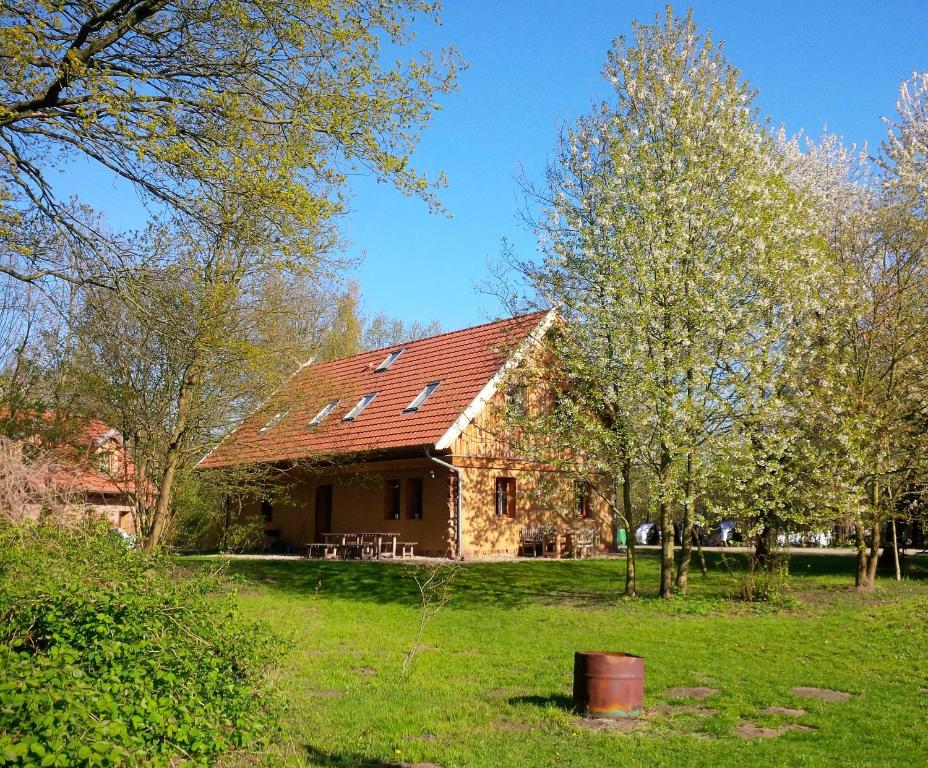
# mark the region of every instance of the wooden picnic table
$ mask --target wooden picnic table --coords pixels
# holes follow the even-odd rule
[[[400,533],[390,532],[379,532],[345,533],[331,532],[322,534],[326,545],[346,548],[354,546],[362,547],[362,555],[364,546],[370,546],[372,555],[378,559],[382,557],[396,557],[397,551],[397,544],[400,537]]]

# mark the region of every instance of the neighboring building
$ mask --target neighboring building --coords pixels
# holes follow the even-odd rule
[[[134,464],[124,448],[121,433],[98,420],[93,420],[80,430],[75,440],[76,452],[71,460],[63,462],[65,470],[60,477],[60,482],[68,484],[71,493],[85,505],[109,521],[112,527],[137,536],[134,514],[133,493],[134,487]]]
[[[541,312],[465,329],[332,361],[306,365],[198,464],[204,469],[263,462],[286,470],[277,497],[245,505],[248,513],[264,515],[266,531],[281,544],[295,550],[329,532],[396,532],[406,541],[417,542],[416,552],[460,557],[517,552],[520,528],[545,524],[599,528],[602,541],[611,543],[611,525],[607,505],[576,490],[566,479],[555,503],[535,492],[543,472],[550,480],[552,470],[517,457],[492,427],[505,396],[505,373],[527,360],[554,320],[553,312]]]
[[[26,518],[39,518],[51,510],[81,514],[88,510],[107,520],[113,528],[136,536],[134,495],[135,467],[123,444],[120,433],[99,420],[91,420],[78,426],[59,424],[55,412],[47,411],[40,414],[22,414],[16,430],[20,437],[5,442],[5,459],[29,470],[29,476],[21,475],[12,481],[18,487],[9,491],[19,499],[19,514]],[[11,421],[5,411],[2,418]]]

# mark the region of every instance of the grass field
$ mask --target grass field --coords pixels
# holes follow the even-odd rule
[[[650,595],[632,601],[620,597],[625,575],[623,560],[488,563],[461,565],[454,576],[451,601],[426,625],[423,648],[404,677],[401,667],[420,623],[419,593],[408,566],[392,563],[235,560],[231,565],[247,613],[266,620],[283,639],[279,687],[284,697],[283,758],[286,765],[371,766],[424,763],[451,766],[928,766],[928,581],[925,565],[914,564],[906,582],[881,581],[878,591],[861,595],[851,590],[853,558],[837,556],[793,556],[786,608],[732,601],[733,575],[714,558],[708,578],[694,573],[690,597],[661,601]],[[624,650],[645,657],[647,716],[628,731],[591,731],[569,710],[574,650]],[[735,730],[747,721],[764,729],[794,723],[808,727],[771,738],[744,738]],[[848,701],[830,702],[793,696],[793,686],[815,686],[852,694]],[[676,686],[709,686],[719,692],[698,702],[670,699],[665,692]],[[646,589],[656,584],[658,561],[645,556],[639,568]],[[801,716],[762,714],[770,705],[806,710]]]

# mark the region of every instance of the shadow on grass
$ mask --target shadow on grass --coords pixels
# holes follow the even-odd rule
[[[331,766],[339,768],[398,768],[403,764],[394,762],[386,762],[376,758],[372,758],[356,752],[330,752],[306,744],[305,749],[306,757],[310,764],[321,766]]]
[[[577,711],[572,697],[565,694],[552,694],[547,696],[535,695],[526,695],[512,697],[508,699],[509,704],[518,705],[522,704],[546,708],[554,708],[573,713]]]
[[[459,609],[510,608],[525,605],[564,605],[583,608],[603,608],[622,604],[626,562],[620,557],[578,561],[525,560],[489,563],[465,563],[457,569],[451,587],[451,606]],[[419,607],[421,596],[412,575],[416,565],[362,561],[292,560],[231,560],[226,572],[249,583],[296,596],[320,596],[354,601]],[[812,577],[814,586],[853,586],[855,558],[848,554],[794,553],[790,560],[790,574],[800,583]],[[690,596],[711,601],[724,601],[732,595],[733,573],[743,569],[745,553],[706,552],[709,575],[703,578],[694,560],[690,578]],[[639,602],[655,598],[659,569],[658,551],[646,550],[638,553]],[[928,573],[928,557],[908,558],[908,578],[924,578]],[[204,567],[217,561],[186,557],[179,560],[186,566]]]

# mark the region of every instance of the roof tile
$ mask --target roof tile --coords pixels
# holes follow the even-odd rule
[[[206,468],[245,463],[282,461],[329,455],[360,453],[435,444],[495,374],[523,339],[537,326],[546,312],[538,312],[302,367],[285,384],[199,463]],[[403,412],[428,382],[438,380],[442,383],[417,412]],[[341,420],[365,394],[376,392],[377,396],[351,423]],[[315,428],[308,424],[324,405],[337,397],[341,403]],[[403,354],[385,371],[374,372],[389,351],[404,348]],[[279,413],[286,414],[265,431],[259,431]]]

